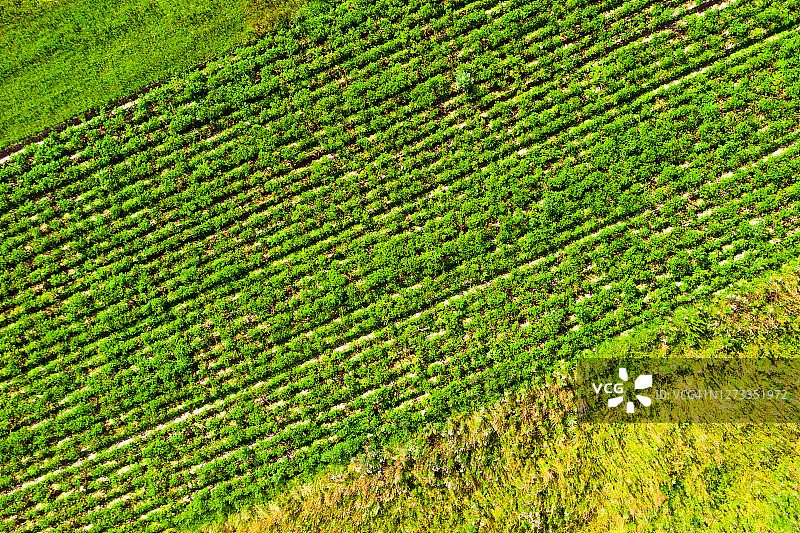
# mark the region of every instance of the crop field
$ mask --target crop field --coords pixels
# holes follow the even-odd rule
[[[800,255],[800,33],[800,1],[665,2],[484,0],[452,3],[416,0],[343,3],[334,10],[310,9],[254,45],[6,157],[0,163],[0,532],[161,531],[200,522],[278,491],[286,481],[345,460],[367,443],[399,440],[419,426],[492,401],[514,386],[549,373],[558,359],[569,360],[602,340]]]

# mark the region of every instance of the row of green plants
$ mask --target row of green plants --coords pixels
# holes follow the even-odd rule
[[[625,525],[638,528],[689,529],[704,521],[709,528],[753,528],[790,529],[800,512],[795,491],[797,455],[790,451],[798,430],[795,424],[676,424],[650,423],[645,415],[636,424],[584,424],[573,400],[575,391],[568,378],[573,367],[566,360],[560,376],[538,375],[519,390],[507,391],[491,406],[450,415],[443,424],[427,424],[409,440],[384,449],[370,442],[345,464],[331,466],[308,481],[292,483],[272,499],[261,501],[237,514],[206,523],[200,530],[212,533],[339,530],[348,531],[451,531],[467,524],[477,530],[504,531],[536,527],[557,530],[607,531]],[[644,365],[649,357],[796,357],[799,353],[797,308],[800,304],[797,261],[751,283],[740,283],[601,344],[586,353],[588,357],[628,357]],[[766,499],[757,492],[770,485],[778,493]]]

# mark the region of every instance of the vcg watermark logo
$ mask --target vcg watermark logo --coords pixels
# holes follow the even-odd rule
[[[615,383],[593,383],[592,386],[596,394],[600,394],[602,392],[606,394],[616,394],[617,396],[608,399],[608,408],[614,408],[620,405],[625,399],[625,387],[624,383],[619,382]],[[635,394],[635,391],[646,389],[652,387],[652,374],[641,374],[633,382],[635,398],[645,407],[649,407],[653,401],[650,397],[638,394]],[[619,368],[619,378],[624,382],[628,382],[628,374],[626,368]],[[626,413],[634,413],[635,409],[635,405],[633,401],[626,401]]]
[[[574,373],[576,398],[580,400],[575,409],[581,412],[582,419],[591,423],[647,422],[692,423],[800,423],[800,358],[660,358],[632,361],[627,357],[587,357],[580,361]]]

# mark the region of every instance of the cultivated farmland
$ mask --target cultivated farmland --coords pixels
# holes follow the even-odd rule
[[[798,256],[800,226],[798,164],[800,81],[800,1],[694,3],[633,1],[580,2],[480,1],[451,3],[421,1],[351,2],[332,11],[314,9],[250,47],[6,158],[0,163],[1,299],[0,531],[165,531],[269,494],[293,477],[347,458],[367,443],[400,439],[422,424],[493,400],[511,387],[548,372],[552,364],[678,306]],[[456,73],[467,72],[473,83],[456,85]]]

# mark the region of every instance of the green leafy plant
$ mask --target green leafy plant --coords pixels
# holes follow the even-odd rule
[[[467,93],[471,91],[474,85],[474,81],[471,75],[468,71],[462,69],[457,72],[455,77],[457,89],[465,93]]]

